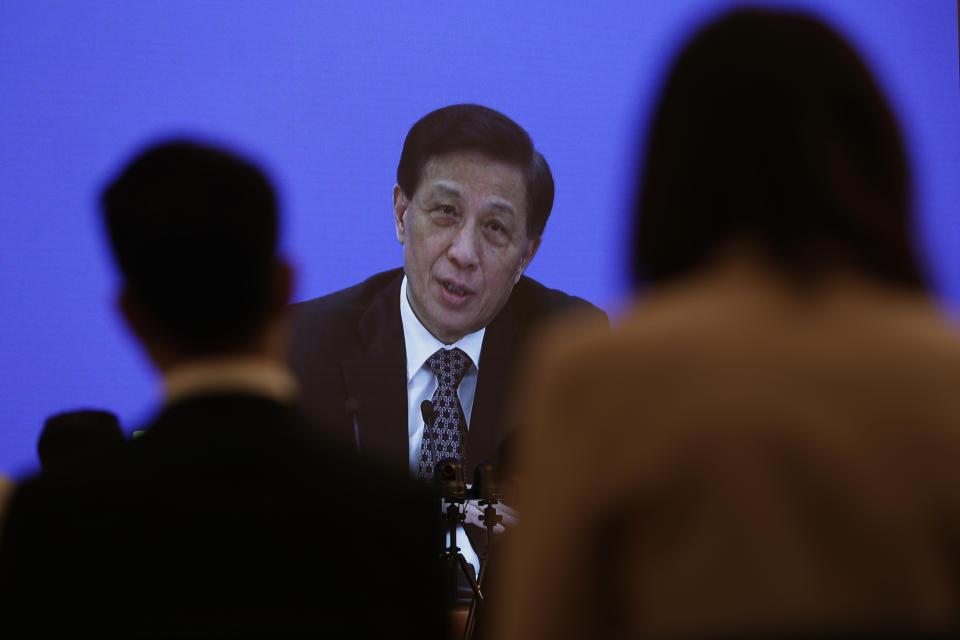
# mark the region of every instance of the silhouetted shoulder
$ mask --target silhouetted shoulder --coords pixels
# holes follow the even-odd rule
[[[56,637],[76,627],[96,637],[139,637],[144,625],[176,625],[186,636],[204,627],[218,637],[239,624],[270,632],[278,627],[299,633],[356,634],[361,637],[408,636],[413,630],[427,628],[427,638],[442,634],[442,577],[434,564],[433,521],[437,503],[432,493],[404,475],[362,459],[309,424],[297,410],[265,398],[235,394],[196,396],[166,408],[143,435],[106,463],[82,469],[42,474],[24,484],[14,501],[0,552],[0,614],[5,629],[36,628]],[[83,581],[47,581],[57,572],[84,577]],[[391,560],[391,571],[381,571],[379,553]],[[392,535],[382,536],[382,525],[399,527]],[[43,617],[46,607],[64,615]]]

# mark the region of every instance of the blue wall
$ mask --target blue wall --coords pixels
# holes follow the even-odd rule
[[[558,195],[541,250],[528,272],[534,277],[616,311],[626,293],[624,230],[639,133],[666,65],[692,26],[730,3],[702,0],[598,2],[342,3],[171,0],[163,2],[5,0],[0,6],[0,203],[0,471],[21,476],[35,466],[35,442],[44,417],[58,411],[85,406],[112,408],[129,430],[148,417],[158,382],[113,310],[114,277],[95,207],[99,188],[130,154],[151,138],[172,133],[195,134],[236,147],[261,161],[277,180],[286,212],[284,247],[301,270],[297,299],[322,295],[402,262],[391,221],[391,190],[403,137],[411,124],[429,110],[454,102],[479,102],[503,111],[525,126],[554,169]],[[826,0],[790,3],[822,15],[855,42],[879,76],[901,119],[915,167],[921,237],[945,301],[960,303],[960,225],[953,212],[960,199],[960,102],[958,98],[957,4],[951,0]]]

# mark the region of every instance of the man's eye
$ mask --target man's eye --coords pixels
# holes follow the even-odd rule
[[[440,212],[446,215],[451,215],[455,214],[456,210],[454,206],[446,204],[439,206]]]
[[[492,221],[488,223],[488,228],[493,231],[499,233],[505,231],[505,227],[497,221]]]

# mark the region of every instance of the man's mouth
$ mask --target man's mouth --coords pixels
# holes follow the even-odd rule
[[[460,296],[466,296],[472,292],[464,287],[460,286],[453,282],[448,280],[442,280],[440,283],[447,291],[455,295]]]

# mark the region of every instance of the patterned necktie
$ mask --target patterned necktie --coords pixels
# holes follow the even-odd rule
[[[432,480],[435,465],[438,461],[448,458],[463,461],[466,436],[466,420],[457,393],[457,388],[471,360],[467,354],[458,348],[437,350],[425,363],[436,374],[438,386],[431,399],[434,409],[434,420],[432,425],[425,425],[421,448],[421,455],[419,467],[419,478],[427,480]]]

